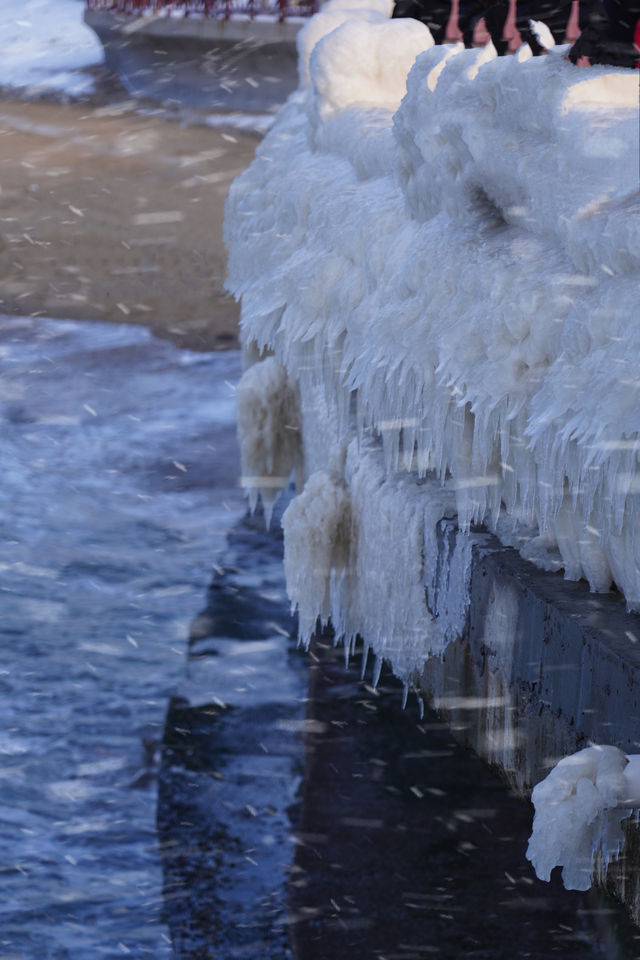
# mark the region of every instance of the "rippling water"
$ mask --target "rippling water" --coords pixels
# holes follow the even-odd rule
[[[136,327],[0,318],[0,644],[0,956],[29,958],[171,956],[168,934],[161,920],[162,881],[155,834],[155,783],[159,743],[169,695],[183,673],[188,624],[199,608],[227,528],[242,512],[234,444],[234,385],[241,369],[238,353],[214,354],[184,352]]]

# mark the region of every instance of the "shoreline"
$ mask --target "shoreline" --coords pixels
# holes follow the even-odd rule
[[[30,100],[4,96],[0,100],[0,313],[18,316],[47,316],[54,319],[138,323],[183,347],[198,350],[222,350],[238,347],[238,304],[223,290],[227,256],[222,240],[224,204],[230,183],[250,163],[259,137],[228,127],[211,127],[161,109],[139,110],[135,101],[101,97],[65,103],[51,97]]]

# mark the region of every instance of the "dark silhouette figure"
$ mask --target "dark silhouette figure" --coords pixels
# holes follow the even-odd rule
[[[638,50],[634,43],[634,36],[640,15],[640,0],[588,0],[580,24],[582,33],[569,51],[569,59],[575,64],[583,57],[587,57],[591,64],[606,64],[622,67],[636,67],[639,57]]]
[[[446,38],[446,30],[451,12],[451,0],[396,0],[391,18],[410,18],[415,19],[425,24],[431,32],[435,43],[439,44],[444,42]]]
[[[504,25],[509,11],[509,0],[460,0],[458,20],[464,43],[467,48],[472,47],[474,29],[479,19],[484,18],[489,33],[496,49],[499,54],[507,53],[508,41],[503,40]],[[446,39],[446,30],[451,12],[451,0],[397,0],[391,18],[413,18],[428,25],[436,44],[443,43]]]
[[[504,55],[508,49],[509,41],[503,39],[504,27],[509,11],[509,0],[499,0],[495,3],[490,0],[461,0],[459,10],[458,23],[463,36],[463,40],[465,47],[469,48],[473,46],[473,37],[475,26],[480,19],[484,18],[486,27],[498,55]]]

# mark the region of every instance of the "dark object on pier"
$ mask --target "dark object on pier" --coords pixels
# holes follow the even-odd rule
[[[506,54],[510,42],[504,38],[504,29],[509,11],[509,0],[500,0],[496,3],[489,0],[461,0],[459,8],[458,24],[463,36],[463,40],[465,47],[469,48],[473,46],[473,38],[475,26],[480,19],[484,18],[486,27],[498,55]]]
[[[424,23],[429,29],[436,44],[443,43],[446,39],[446,31],[451,12],[451,0],[396,0],[391,18],[412,18]]]
[[[503,39],[504,26],[509,12],[509,0],[461,0],[459,5],[458,26],[463,35],[463,40],[466,47],[472,47],[475,27],[479,20],[483,18],[497,52],[501,55],[507,52],[508,40]],[[446,42],[446,32],[450,17],[452,4],[449,0],[396,0],[391,18],[413,18],[425,24],[431,31],[435,44]]]
[[[640,53],[634,42],[634,37],[640,16],[640,0],[592,0],[586,6],[584,15],[581,19],[581,34],[572,47],[568,58],[574,63],[586,56],[592,64],[605,64],[621,67],[636,67],[640,58]]]

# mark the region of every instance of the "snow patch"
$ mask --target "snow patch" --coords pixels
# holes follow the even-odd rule
[[[84,4],[79,0],[2,0],[0,7],[0,86],[17,89],[33,96],[51,92],[68,94],[75,97],[91,93],[94,88],[93,78],[82,71],[102,63],[104,59],[102,46],[96,35],[83,22]]]

